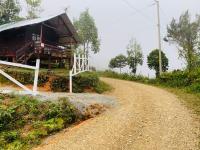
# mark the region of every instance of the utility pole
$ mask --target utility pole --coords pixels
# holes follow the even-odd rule
[[[161,50],[162,52],[161,43],[161,32],[160,27],[161,29],[160,22],[160,5],[158,0],[155,0],[157,7],[157,17],[158,25],[157,23],[158,31],[158,39],[159,53],[159,70],[160,76],[162,73],[162,59]]]

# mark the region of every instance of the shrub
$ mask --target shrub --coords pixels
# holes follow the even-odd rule
[[[3,136],[6,141],[6,142],[10,143],[16,140],[20,137],[20,135],[18,131],[8,131],[10,132],[6,132],[2,133]]]
[[[34,73],[30,71],[26,71],[20,70],[22,71],[17,70],[13,71],[14,70],[6,70],[5,72],[7,73],[14,78],[23,84],[29,85],[27,84],[33,84],[34,80]],[[38,85],[41,86],[45,84],[47,81],[48,83],[49,77],[48,75],[44,73],[40,73],[38,79]],[[4,76],[0,75],[0,82],[3,83],[11,83],[11,81],[7,80]]]
[[[52,78],[50,85],[52,91],[57,92],[67,92],[68,89],[69,91],[69,83],[68,85],[69,79],[67,77],[57,76],[56,76]]]
[[[112,87],[104,82],[100,81],[97,85],[96,84],[95,91],[100,94],[105,92],[106,91],[111,91],[112,89]]]
[[[120,74],[116,72],[109,70],[104,71],[106,72],[99,72],[99,75],[105,77],[115,78],[118,79],[132,81],[136,81],[144,83],[144,82],[147,83],[148,83],[149,80],[150,79],[141,75],[137,76],[131,74],[125,73]]]
[[[93,72],[85,72],[73,77],[73,92],[77,93],[81,93],[86,91],[89,90],[96,92],[95,90],[97,89],[98,90],[100,85],[98,85],[101,84],[99,78],[97,74]],[[46,85],[50,86],[51,91],[56,92],[65,92],[69,91],[69,77],[60,75],[51,74],[43,72],[40,72],[38,80],[38,86],[42,86]],[[17,80],[23,84],[27,85],[29,84],[33,84],[34,77],[34,73],[30,71],[24,70],[13,70],[9,69],[5,71]],[[6,79],[1,75],[0,76],[0,82],[2,83],[9,82],[10,84],[10,81]]]
[[[52,118],[54,119],[47,120],[47,121],[43,123],[43,125],[46,129],[48,133],[53,133],[51,132],[59,131],[64,128],[64,120],[61,118]]]

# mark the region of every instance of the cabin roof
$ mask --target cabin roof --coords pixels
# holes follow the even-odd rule
[[[57,17],[61,17],[62,19],[65,23],[65,24],[72,34],[74,39],[77,41],[75,42],[79,42],[78,34],[77,33],[74,27],[66,13],[60,13],[58,14],[54,14],[56,15],[49,16],[33,19],[26,20],[15,22],[8,23],[0,26],[0,33],[4,31],[9,31],[7,30],[15,29],[23,27],[37,24],[42,23],[49,20],[53,19]]]

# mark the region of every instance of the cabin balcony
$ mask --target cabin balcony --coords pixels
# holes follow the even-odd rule
[[[51,55],[51,57],[62,58],[71,58],[71,53],[72,55],[71,49],[66,49],[65,47],[53,44],[49,44],[48,42],[48,44],[39,42],[34,42],[34,44],[35,54],[46,55],[46,56]]]
[[[48,60],[50,56],[52,60],[53,59],[71,59],[72,53],[71,49],[68,49],[62,46],[61,46],[54,44],[50,44],[42,43],[38,41],[30,41],[32,42],[28,42],[23,46],[22,46],[16,50],[10,50],[9,48],[1,47],[0,48],[0,58],[3,60],[7,60],[15,62],[24,63],[28,61],[29,59],[38,57],[42,59],[46,59]]]

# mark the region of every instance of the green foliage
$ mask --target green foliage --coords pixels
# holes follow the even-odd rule
[[[104,82],[102,81],[100,81],[95,88],[95,91],[100,94],[104,93],[106,91],[111,91],[112,89],[112,87]]]
[[[71,124],[84,118],[80,112],[66,99],[60,99],[57,103],[49,102],[42,102],[35,99],[31,97],[26,96],[22,97],[6,95],[0,95],[5,100],[0,101],[0,149],[19,149],[21,150],[26,148],[30,149],[31,146],[35,144],[39,144],[41,139],[42,138],[49,135],[50,133],[59,131]]]
[[[120,68],[120,72],[121,74],[121,69],[125,67],[127,64],[127,60],[126,56],[125,56],[121,54],[112,59],[111,60],[109,64],[109,67],[113,69],[116,68]]]
[[[7,0],[3,1],[1,0],[0,3],[0,25],[12,22],[20,19],[19,15],[20,11],[20,8],[18,0]]]
[[[99,78],[96,73],[92,72],[86,72],[73,77],[73,90],[75,93],[86,92],[84,91],[90,89],[91,91],[98,92],[96,87],[99,86],[100,82]],[[47,73],[43,72],[42,71],[39,75],[38,84],[40,86],[45,86],[43,85],[48,84],[50,85],[50,89],[54,92],[65,92],[69,91],[69,77],[67,77],[60,75],[60,76],[53,74],[48,75]],[[34,73],[30,71],[20,70],[15,70],[7,69],[6,72],[20,82],[26,85],[33,84],[34,74]],[[9,83],[11,82],[1,75],[0,76],[0,82],[3,83]],[[1,100],[1,96],[0,98]]]
[[[89,11],[88,9],[81,13],[81,14],[78,20],[74,20],[74,25],[78,33],[81,43],[81,45],[84,51],[85,52],[89,53],[89,50],[93,51],[94,53],[98,53],[100,50],[100,41],[98,35],[98,30],[95,24],[95,20],[93,18],[89,13]]]
[[[80,74],[74,77],[73,78],[73,92],[77,93],[81,93],[86,91],[88,90],[93,91],[99,93],[99,91],[98,91],[101,86],[104,86],[101,83],[97,74],[93,72],[87,72]],[[58,76],[54,78],[53,78],[51,82],[51,87],[52,91],[57,92],[65,92],[69,90],[69,78]],[[106,88],[102,88],[102,92],[105,92]]]
[[[56,77],[52,77],[54,78],[52,79],[50,84],[52,91],[57,92],[65,92],[69,90],[69,84],[68,86],[69,80],[69,79],[65,77],[59,76],[54,76]]]
[[[53,133],[51,132],[59,131],[64,128],[64,120],[61,118],[54,118],[49,120],[48,120],[45,122],[44,122],[43,126],[46,128],[48,133]]]
[[[18,131],[10,131],[2,133],[3,136],[6,142],[10,143],[18,139],[19,139],[20,136]]]
[[[40,13],[41,9],[40,7],[41,5],[42,0],[26,0],[26,2],[28,6],[28,14],[27,18],[30,19],[38,18],[38,14]]]
[[[178,71],[174,71],[170,73],[171,72],[167,73],[163,73],[159,78],[160,79],[158,79],[161,84],[172,87],[183,87],[188,86],[192,83],[190,83],[189,74],[188,72],[182,71],[176,70]]]
[[[34,80],[34,73],[30,71],[18,70],[14,70],[14,71],[11,69],[7,69],[9,70],[4,71],[14,78],[23,84],[33,84]],[[38,80],[38,84],[39,86],[43,86],[44,84],[48,82],[49,78],[49,76],[45,73],[40,73],[39,76]],[[10,81],[4,77],[5,76],[0,75],[0,82],[3,83],[10,83]]]
[[[179,47],[179,55],[180,57],[185,59],[187,63],[187,67],[189,71],[190,71],[196,67],[198,62],[199,62],[199,46],[200,42],[199,37],[200,19],[200,16],[196,17],[196,20],[192,22],[191,19],[191,17],[188,11],[185,12],[185,13],[181,15],[178,21],[177,22],[174,18],[171,22],[169,26],[168,24],[167,30],[168,32],[167,36],[169,41],[174,43],[178,45]]]
[[[22,141],[18,140],[15,141],[11,143],[6,146],[6,149],[11,150],[22,150],[24,147],[24,145]]]
[[[159,80],[159,84],[171,87],[182,88],[184,88],[189,92],[199,93],[200,91],[200,69],[195,69],[190,72],[188,71],[181,71],[179,70],[168,73],[162,74],[158,80]]]
[[[99,75],[105,77],[113,78],[118,79],[132,81],[136,81],[144,83],[148,83],[149,79],[147,77],[141,76],[142,75],[137,76],[130,74],[125,73],[121,74],[118,73],[113,71],[107,70],[103,72],[99,72]]]
[[[156,77],[158,77],[160,73],[159,72],[159,51],[160,50],[156,49],[154,50],[148,55],[147,60],[148,66],[151,70],[152,69],[156,71]],[[162,53],[161,51],[162,63],[162,71],[165,72],[168,70],[168,59],[163,51]]]
[[[127,60],[129,67],[132,71],[133,74],[136,74],[138,65],[142,65],[143,63],[143,56],[141,47],[137,42],[136,40],[132,39],[131,39],[127,48],[127,53],[128,55]]]

